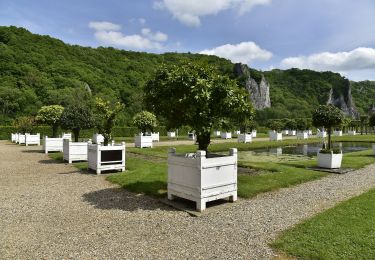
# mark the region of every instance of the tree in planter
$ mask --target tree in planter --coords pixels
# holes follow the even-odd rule
[[[336,107],[332,105],[320,105],[313,113],[312,119],[313,121],[313,125],[316,127],[323,127],[327,130],[328,140],[328,150],[331,151],[332,149],[332,145],[331,136],[333,128],[341,125],[343,121],[344,117],[344,116],[341,110]]]
[[[296,120],[292,119],[286,119],[284,123],[285,125],[284,127],[288,129],[289,130],[296,130],[297,127]]]
[[[199,65],[191,63],[187,63],[179,66],[163,66],[157,70],[155,75],[146,85],[144,90],[146,105],[159,116],[162,116],[167,121],[167,128],[178,128],[184,126],[188,126],[195,130],[199,149],[207,151],[210,141],[210,133],[215,124],[222,120],[233,120],[247,114],[253,115],[253,109],[251,103],[248,99],[248,93],[238,87],[235,81],[228,78],[228,77],[217,74],[214,68],[204,65]]]
[[[14,122],[14,127],[16,128],[18,132],[23,134],[28,133],[33,134],[36,127],[36,122],[35,117],[29,116],[21,116],[23,117],[18,117]]]
[[[302,131],[301,132],[306,130],[307,128],[307,120],[303,118],[299,118],[295,120],[295,126],[298,131]]]
[[[157,126],[157,121],[156,117],[153,113],[146,111],[141,111],[133,117],[133,124],[145,135],[148,129],[151,132],[153,132],[155,127]]]
[[[370,127],[374,128],[375,126],[375,113],[373,113],[369,118],[369,119],[368,123]]]
[[[281,120],[269,120],[267,124],[268,128],[277,132],[281,132],[281,131],[285,125]]]
[[[44,124],[46,124],[52,126],[52,137],[57,137],[57,133],[60,122],[61,116],[65,108],[59,105],[51,105],[49,106],[43,106],[39,111],[36,118],[37,122]]]
[[[366,135],[367,133],[367,128],[369,117],[368,115],[361,115],[360,118],[360,127],[361,135],[363,135],[363,131],[366,126]]]
[[[91,109],[87,106],[83,105],[76,103],[78,104],[73,104],[64,109],[64,110],[61,116],[61,124],[62,128],[71,130],[73,132],[74,136],[75,142],[78,142],[80,131],[84,129],[89,129],[95,126],[94,118]]]
[[[115,124],[116,118],[119,113],[123,110],[124,106],[122,103],[118,102],[113,102],[97,97],[95,101],[96,110],[98,114],[95,120],[96,122],[96,127],[98,128],[98,132],[103,135],[104,139],[104,145],[107,146],[111,137],[112,131]]]

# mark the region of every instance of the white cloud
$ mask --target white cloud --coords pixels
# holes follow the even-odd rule
[[[167,10],[178,20],[182,23],[188,26],[199,26],[201,22],[200,18],[204,16],[213,15],[217,14],[222,11],[232,8],[238,10],[239,14],[241,15],[252,9],[255,5],[265,5],[270,4],[272,0],[163,0],[154,2],[153,7],[160,10]]]
[[[111,45],[133,49],[144,50],[151,49],[155,49],[159,50],[164,47],[159,43],[168,40],[168,35],[158,31],[159,32],[154,33],[148,28],[143,28],[140,34],[126,35],[120,32],[122,26],[108,22],[90,22],[89,27],[95,30],[95,36],[97,40],[104,44]]]
[[[110,22],[102,21],[100,22],[94,21],[89,23],[89,28],[99,31],[117,31],[121,30],[121,25],[115,24]]]
[[[375,49],[369,48],[360,47],[348,52],[338,52],[334,53],[330,52],[325,52],[314,54],[307,56],[292,57],[286,58],[281,61],[281,67],[286,68],[293,68],[291,67],[299,68],[314,69],[312,70],[324,71],[329,70],[339,72],[370,69],[375,69]]]
[[[235,63],[238,62],[249,64],[254,61],[258,60],[263,61],[269,60],[272,56],[272,53],[266,50],[262,49],[256,44],[253,42],[242,42],[236,45],[228,44],[216,47],[216,48],[204,50],[200,52],[201,54],[214,55],[228,59]]]
[[[146,19],[142,18],[139,18],[138,21],[141,25],[145,25],[146,23]]]

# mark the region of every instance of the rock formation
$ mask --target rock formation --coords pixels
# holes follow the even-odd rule
[[[270,86],[262,73],[261,78],[258,82],[253,78],[250,71],[246,64],[236,63],[234,69],[235,75],[244,79],[246,89],[249,92],[250,98],[254,106],[254,108],[259,110],[262,109],[271,107],[270,92]]]
[[[342,91],[338,91],[336,90],[331,88],[328,99],[327,104],[332,104],[341,109],[345,115],[349,116],[353,118],[359,118],[359,113],[354,103],[353,98],[351,92],[351,85],[349,81],[350,80],[346,80],[345,85],[341,90]]]

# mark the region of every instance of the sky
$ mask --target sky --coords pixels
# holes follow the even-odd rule
[[[25,28],[34,33],[51,36],[62,40],[67,43],[93,47],[109,46],[121,49],[156,53],[173,52],[185,52],[211,54],[229,59],[233,62],[243,62],[254,68],[263,70],[296,68],[338,72],[352,80],[375,80],[375,0],[369,0],[105,0],[0,0],[0,25],[13,25]]]

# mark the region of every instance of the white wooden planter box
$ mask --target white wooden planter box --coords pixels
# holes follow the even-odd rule
[[[194,154],[175,154],[175,148],[171,148],[168,157],[168,199],[172,200],[175,196],[191,200],[196,202],[196,207],[198,211],[203,211],[206,207],[206,202],[229,197],[231,201],[237,201],[237,149],[234,148],[230,149],[229,156],[218,155],[214,155],[207,158],[205,151],[198,151]]]
[[[14,143],[16,142],[18,133],[14,134],[15,133],[11,133],[11,142],[15,142]]]
[[[277,141],[282,140],[282,133],[279,133],[275,131],[270,131],[269,134],[270,141]]]
[[[283,130],[282,133],[284,135],[289,135],[289,130]]]
[[[97,134],[93,134],[92,138],[92,142],[95,144],[103,143],[104,141],[104,136],[101,134],[95,133]]]
[[[239,134],[238,137],[238,142],[247,143],[251,143],[252,141],[252,134],[250,133],[246,133],[248,134]]]
[[[155,133],[151,133],[152,141],[157,141],[158,143],[160,139],[159,132]]]
[[[188,133],[188,139],[190,140],[194,140],[195,141],[196,140],[196,136],[195,133]]]
[[[63,152],[63,139],[62,137],[56,138],[50,138],[47,136],[44,137],[43,149],[46,154],[50,152]]]
[[[25,144],[26,139],[26,135],[24,134],[18,134],[18,144]]]
[[[351,131],[348,131],[348,135],[356,135],[357,134],[355,130]]]
[[[14,137],[15,139],[15,143],[18,143],[19,141],[19,133],[16,133]]]
[[[222,132],[221,134],[221,138],[224,139],[231,139],[232,137],[232,136],[231,132]]]
[[[216,130],[215,132],[214,130],[214,137],[220,137],[221,133],[221,132]]]
[[[176,133],[174,132],[167,132],[167,136],[170,138],[175,138],[176,137]]]
[[[135,142],[135,147],[144,148],[152,148],[153,146],[153,140],[151,135],[148,135],[144,136],[141,134],[136,136],[135,135],[134,144]]]
[[[251,134],[252,132],[252,137],[255,138],[257,137],[257,130],[252,130]]]
[[[288,133],[289,136],[296,136],[296,130],[289,130]]]
[[[71,142],[71,140],[67,139],[63,139],[63,157],[64,161],[68,161],[68,163],[72,163],[74,161],[87,161],[88,143],[86,142]]]
[[[308,135],[311,136],[312,134],[312,130],[308,130]]]
[[[25,144],[26,146],[31,145],[35,145],[39,146],[40,144],[40,134],[38,133],[34,135],[28,134],[25,135]]]
[[[234,134],[238,135],[241,134],[240,130],[236,130],[235,132],[234,130]]]
[[[70,133],[63,133],[61,137],[64,139],[67,139],[72,140],[72,134]]]
[[[317,137],[322,138],[328,137],[327,136],[327,132],[325,131],[319,131],[321,132],[317,132]]]
[[[297,139],[301,139],[303,140],[308,139],[309,136],[307,131],[301,131],[297,132]]]
[[[99,175],[103,171],[114,170],[125,171],[125,142],[123,142],[119,145],[114,145],[104,146],[100,144],[87,144],[88,150],[87,154],[88,160],[88,168],[95,171]]]
[[[333,134],[335,136],[342,136],[342,131],[341,130],[339,131],[334,131]]]
[[[318,152],[317,158],[318,156],[318,167],[325,168],[334,169],[339,168],[341,167],[342,157],[343,157],[342,153],[338,154],[331,153],[327,154],[321,153]]]

